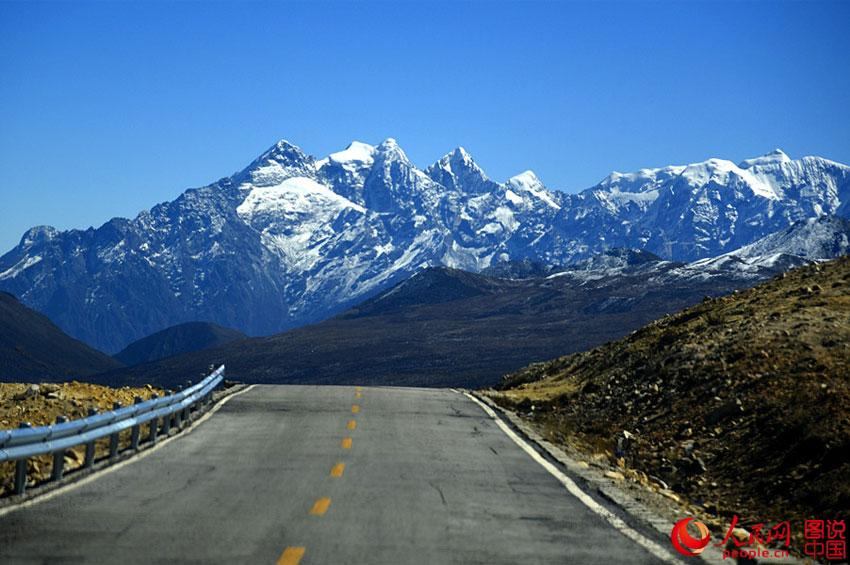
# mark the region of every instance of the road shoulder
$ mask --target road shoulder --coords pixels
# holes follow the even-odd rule
[[[537,430],[515,413],[505,409],[477,391],[464,391],[470,397],[489,408],[495,415],[497,422],[501,421],[544,458],[554,462],[586,496],[613,507],[617,516],[621,517],[628,527],[650,541],[661,546],[666,555],[665,560],[674,563],[683,562],[668,549],[670,533],[676,520],[689,516],[686,510],[681,509],[674,499],[630,481],[612,477],[610,473],[617,469],[599,461],[585,461],[586,457],[578,452],[568,453],[564,448],[545,439]],[[699,556],[705,562],[714,564],[729,563],[722,559],[720,552],[705,552]],[[715,536],[711,543],[721,542],[720,538]],[[668,508],[668,512],[661,512],[660,508]],[[797,561],[786,561],[782,563],[800,563]]]

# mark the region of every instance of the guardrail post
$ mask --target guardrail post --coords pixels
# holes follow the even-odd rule
[[[182,410],[178,410],[173,413],[174,419],[174,424],[175,428],[179,431],[182,427]],[[177,393],[183,390],[183,386],[177,386]]]
[[[158,426],[158,418],[153,418],[150,423],[149,435],[149,439],[150,443],[155,444],[157,440]],[[152,401],[158,398],[158,395],[154,393],[151,398]]]
[[[183,409],[183,417],[184,423],[188,424],[190,420],[191,412],[193,405],[190,405]],[[185,388],[190,388],[193,384],[192,380],[188,380],[185,384]]]
[[[131,427],[131,449],[138,450],[139,446],[140,434],[140,425],[136,424]],[[140,404],[144,400],[139,396],[134,397],[134,404]]]
[[[171,424],[171,415],[167,414],[163,416],[162,431],[163,435],[167,436],[170,434]]]
[[[65,450],[60,450],[53,452],[53,462],[51,476],[51,480],[56,481],[62,479],[64,472],[64,466]],[[56,424],[61,424],[67,422],[67,418],[61,415],[56,417]]]
[[[15,473],[14,488],[15,494],[21,495],[25,493],[27,482],[27,458],[17,459],[15,466]],[[19,424],[19,428],[29,428],[32,426],[28,423],[24,422]]]
[[[15,494],[21,495],[25,493],[27,482],[27,458],[16,460],[15,473],[15,486],[14,484]]]
[[[118,453],[119,449],[119,433],[117,432],[110,435],[109,454],[109,458],[112,459],[116,457]],[[113,410],[119,410],[122,406],[120,402],[113,402]]]
[[[96,442],[92,441],[85,444],[85,455],[83,467],[88,468],[93,466],[95,458],[95,443]],[[90,408],[88,412],[88,416],[94,416],[99,412],[94,408]]]

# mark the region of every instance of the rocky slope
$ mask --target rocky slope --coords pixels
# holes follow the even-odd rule
[[[543,428],[551,439],[601,454],[633,476],[652,476],[686,498],[708,522],[724,528],[732,514],[740,515],[744,525],[789,520],[802,533],[802,519],[846,517],[850,504],[850,388],[850,257],[800,268],[748,290],[721,298],[707,299],[696,306],[654,322],[627,337],[592,350],[533,365],[505,377],[495,399],[520,411]]]
[[[735,164],[722,160],[610,176],[594,187],[573,196],[550,190],[529,170],[502,183],[491,181],[466,151],[459,147],[423,171],[416,167],[392,138],[376,146],[357,142],[318,161],[285,140],[276,144],[240,172],[202,188],[190,190],[131,219],[116,218],[96,229],[63,231],[38,226],[25,233],[19,245],[0,258],[0,286],[47,315],[71,335],[113,353],[130,342],[175,324],[202,319],[258,336],[321,320],[389,287],[429,265],[478,271],[500,261],[525,259],[550,265],[564,265],[613,247],[639,248],[669,260],[687,261],[724,254],[805,218],[826,214],[847,215],[850,198],[850,167],[813,156],[793,161],[781,152]]]
[[[121,363],[75,339],[64,333],[45,316],[26,307],[10,294],[0,292],[0,381],[13,381],[33,379],[57,381],[80,376],[86,376],[120,367]]]

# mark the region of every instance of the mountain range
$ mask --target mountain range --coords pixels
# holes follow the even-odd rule
[[[200,377],[211,364],[225,363],[232,379],[264,383],[357,384],[472,387],[494,385],[502,375],[530,363],[594,347],[623,336],[649,322],[711,297],[738,291],[812,260],[796,254],[793,242],[807,241],[807,249],[795,249],[824,259],[850,253],[850,220],[824,217],[799,222],[782,233],[763,238],[752,245],[764,254],[753,260],[751,247],[725,256],[722,261],[670,262],[644,250],[612,249],[566,267],[556,268],[528,261],[502,262],[477,274],[446,267],[429,267],[387,290],[327,320],[271,336],[244,339],[196,352],[122,369],[94,377],[100,383],[142,384],[152,382],[168,387],[183,383],[188,376]]]
[[[427,267],[439,266],[476,272],[513,260],[565,266],[617,247],[645,250],[669,261],[692,261],[724,255],[805,219],[826,215],[847,216],[850,209],[850,167],[815,156],[793,160],[780,151],[738,163],[717,159],[689,165],[611,174],[597,185],[574,195],[548,189],[530,170],[501,183],[490,180],[465,149],[457,148],[424,170],[416,167],[392,138],[374,146],[357,142],[318,161],[287,141],[278,142],[241,171],[202,188],[192,189],[131,219],[115,218],[96,229],[61,231],[45,226],[29,229],[16,247],[0,258],[0,286],[50,318],[71,335],[108,352],[116,352],[135,340],[184,321],[206,320],[253,335],[265,335],[323,320],[375,295]]]

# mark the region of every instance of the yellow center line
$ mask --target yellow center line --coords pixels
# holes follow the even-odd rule
[[[355,392],[355,398],[362,398],[362,393],[360,392]]]
[[[330,473],[331,477],[340,477],[344,474],[345,464],[343,463],[337,463],[332,469]]]
[[[355,430],[357,426],[357,424],[356,420],[352,420],[354,419],[348,421],[347,426],[346,426],[348,430]]]
[[[316,515],[320,516],[325,514],[330,506],[331,502],[331,498],[324,497],[317,500],[314,504],[310,511],[310,515]]]
[[[355,414],[359,413],[360,411],[360,406],[355,404],[356,405],[352,405],[351,412]]]
[[[343,439],[341,444],[343,449],[350,449],[352,446],[352,438],[348,437]]]
[[[295,546],[291,546],[286,548],[277,561],[277,565],[298,565],[306,550],[305,547]]]

